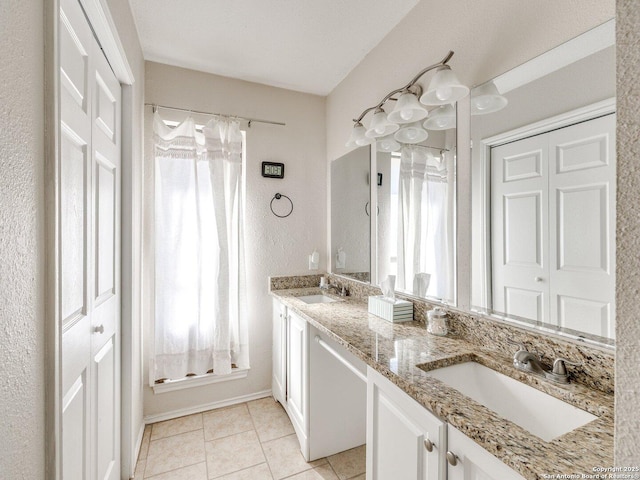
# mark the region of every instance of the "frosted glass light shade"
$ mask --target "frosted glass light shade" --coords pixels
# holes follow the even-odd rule
[[[364,126],[359,122],[355,124],[350,137],[346,144],[346,147],[362,146],[371,144],[372,140],[365,136],[366,130]]]
[[[466,96],[469,92],[469,88],[461,83],[448,65],[439,68],[431,80],[428,88],[420,99],[421,103],[427,105],[442,105],[454,103]]]
[[[429,130],[445,130],[455,128],[456,124],[456,113],[454,107],[451,105],[442,105],[430,112],[430,115],[424,123],[424,127]]]
[[[394,139],[393,135],[388,135],[388,136],[377,139],[376,143],[377,151],[384,152],[393,152],[399,150],[401,147],[400,143],[399,143]]]
[[[422,126],[420,121],[405,125],[403,125],[394,135],[394,137],[398,142],[408,144],[416,144],[422,142],[428,138],[428,133]]]
[[[378,138],[386,136],[393,133],[399,129],[398,125],[389,121],[386,112],[380,108],[376,110],[376,111],[373,117],[369,128],[366,132],[366,136],[370,138]]]
[[[470,100],[471,104],[471,115],[479,115],[493,113],[503,109],[508,104],[508,100],[498,92],[497,88],[493,81],[491,81],[473,89],[471,92],[471,96]]]
[[[418,121],[427,117],[428,113],[427,109],[422,106],[415,94],[408,92],[404,92],[398,99],[392,112],[388,116],[388,121],[400,124],[404,124]]]

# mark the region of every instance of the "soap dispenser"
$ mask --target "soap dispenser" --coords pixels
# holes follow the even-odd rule
[[[309,270],[318,270],[319,264],[319,252],[315,248],[313,252],[308,258],[309,260]]]

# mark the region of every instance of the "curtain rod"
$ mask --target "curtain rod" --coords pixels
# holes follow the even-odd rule
[[[250,128],[253,122],[262,123],[280,126],[285,126],[286,124],[282,122],[260,119],[255,119],[225,114],[215,113],[182,108],[169,106],[150,103],[145,103],[145,106],[151,106],[154,112],[159,108],[190,113],[197,114],[212,116],[224,116],[231,117],[247,121]]]

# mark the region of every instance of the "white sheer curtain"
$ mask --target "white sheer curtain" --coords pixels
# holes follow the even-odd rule
[[[446,300],[452,299],[453,273],[453,189],[447,164],[451,163],[444,152],[443,157],[436,157],[426,148],[418,146],[404,146],[401,152],[398,201],[398,266],[396,282],[397,288],[422,296],[428,295]]]
[[[188,375],[212,373],[222,375],[230,373],[232,368],[249,368],[246,310],[243,227],[242,137],[237,121],[217,117],[208,122],[199,134],[192,118],[188,118],[175,128],[169,128],[156,112],[154,118],[155,188],[155,339],[153,356],[154,380],[183,378]]]

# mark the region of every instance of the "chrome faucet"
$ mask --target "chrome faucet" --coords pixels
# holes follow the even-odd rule
[[[330,292],[332,288],[336,290],[336,293],[342,297],[344,297],[348,295],[348,294],[347,290],[345,286],[340,287],[334,284],[328,283],[325,284],[318,287],[322,290],[327,290],[325,291]]]
[[[553,368],[543,363],[539,354],[529,352],[523,344],[509,339],[508,342],[518,346],[519,350],[513,355],[513,364],[516,369],[534,374],[540,376],[556,383],[564,384],[569,383],[569,375],[566,369],[566,364],[577,366],[583,365],[580,363],[573,362],[563,358],[557,358],[553,363]]]
[[[552,371],[545,373],[546,378],[554,382],[559,383],[569,383],[569,375],[566,369],[565,363],[566,364],[577,366],[583,365],[580,363],[572,362],[566,359],[562,358],[558,358],[554,361]]]
[[[513,355],[513,364],[515,368],[519,370],[536,374],[542,376],[544,376],[546,372],[550,370],[550,368],[541,362],[541,356],[535,353],[529,352],[523,344],[509,340],[509,342],[520,347],[520,349]]]

